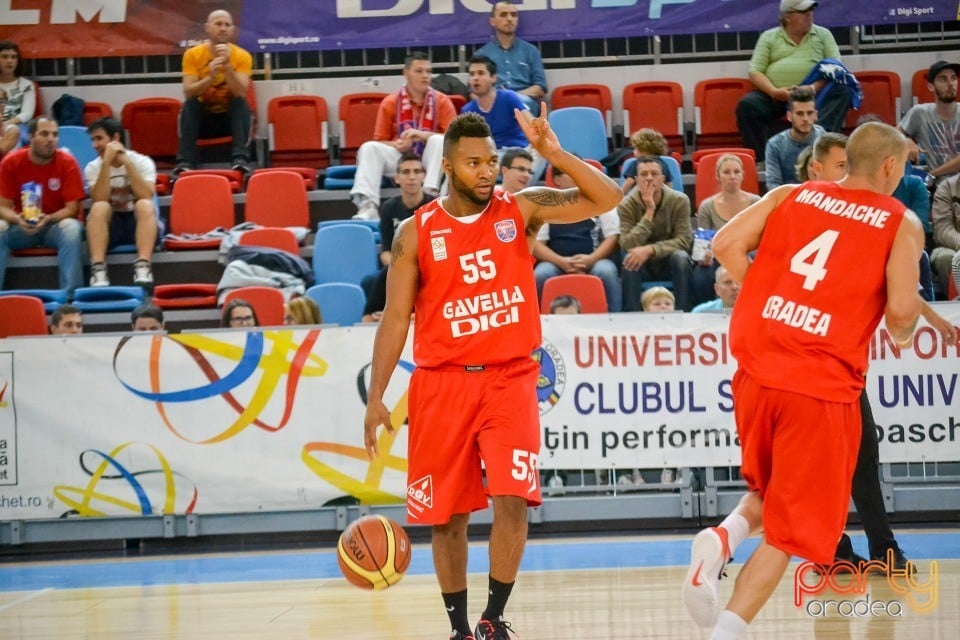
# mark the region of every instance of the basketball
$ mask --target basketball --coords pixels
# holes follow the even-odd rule
[[[394,521],[379,515],[369,515],[352,522],[340,536],[337,549],[338,563],[343,575],[350,583],[365,589],[382,590],[399,582],[410,563],[411,551],[409,539],[404,529]]]

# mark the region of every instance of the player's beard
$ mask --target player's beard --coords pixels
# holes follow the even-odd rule
[[[453,169],[450,174],[451,189],[455,190],[460,196],[479,206],[486,206],[489,202],[492,195],[492,181],[491,186],[490,194],[485,197],[478,195],[474,190],[470,188],[457,176],[456,169]]]

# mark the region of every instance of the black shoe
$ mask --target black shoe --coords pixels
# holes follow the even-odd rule
[[[852,542],[849,536],[843,533],[836,549],[834,563],[842,561],[848,562],[859,568],[862,565],[859,563],[867,563],[866,559],[855,552],[852,546]]]
[[[175,180],[185,171],[193,170],[197,167],[192,163],[186,162],[179,162],[176,166],[171,173],[171,179]]]
[[[474,632],[474,636],[475,640],[510,640],[510,634],[516,635],[508,622],[504,621],[502,617],[492,620],[481,619],[478,623]]]
[[[905,572],[910,575],[916,574],[917,569],[915,564],[907,559],[900,548],[896,546],[891,548],[893,552],[893,557],[892,566],[888,559],[888,553],[886,552],[882,555],[878,557],[871,557],[871,559],[883,562],[887,565],[887,575],[890,575],[891,570],[895,570],[899,572]]]
[[[449,640],[475,640],[472,634],[465,635],[457,631],[452,631],[450,637],[449,635]]]
[[[236,171],[240,173],[242,178],[245,179],[248,177],[251,172],[251,170],[246,161],[242,159],[234,160],[231,170]]]

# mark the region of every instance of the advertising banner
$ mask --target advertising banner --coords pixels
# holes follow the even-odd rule
[[[398,432],[380,435],[380,457],[369,461],[363,448],[362,428],[375,326],[159,335],[52,337],[0,341],[0,520],[140,514],[234,513],[315,508],[344,499],[370,503],[400,502],[405,494],[407,387],[413,368],[410,340],[384,398]],[[726,317],[712,314],[626,314],[544,317],[544,343],[535,355],[542,368],[537,392],[542,426],[541,467],[567,469],[684,467],[738,464],[739,452],[732,416],[731,378],[736,365],[729,353]],[[882,462],[960,461],[960,349],[944,345],[932,329],[922,326],[912,347],[898,350],[882,328],[871,342],[872,363],[867,382],[881,441]],[[955,325],[960,324],[960,303],[937,306]]]

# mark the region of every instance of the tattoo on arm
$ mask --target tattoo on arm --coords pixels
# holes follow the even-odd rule
[[[404,255],[404,251],[402,243],[399,234],[395,239],[392,246],[391,251],[391,263],[395,263]]]
[[[576,204],[579,199],[579,191],[574,189],[561,191],[557,190],[535,190],[522,194],[529,200],[537,205],[550,207],[572,205]]]

